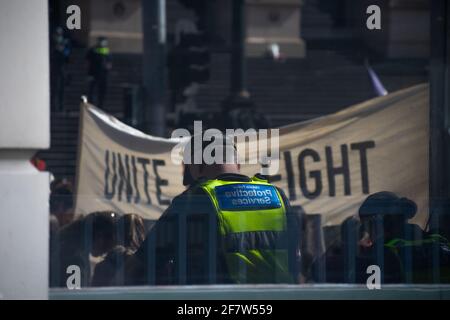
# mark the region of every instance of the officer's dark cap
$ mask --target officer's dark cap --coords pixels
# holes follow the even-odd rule
[[[406,219],[410,219],[416,214],[417,210],[417,206],[415,202],[407,198],[398,196],[394,193],[385,191],[380,192],[368,196],[359,209],[359,215],[361,218],[373,216],[378,215],[403,215]]]

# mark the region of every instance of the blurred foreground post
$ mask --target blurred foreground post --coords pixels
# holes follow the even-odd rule
[[[448,18],[446,14],[449,12],[449,4],[443,0],[439,0],[432,3],[431,18],[431,63],[430,86],[430,159],[429,167],[430,169],[430,200],[441,198],[447,198],[448,194],[448,183],[447,185],[448,173],[447,169],[448,149],[448,133],[447,129],[449,126],[448,93],[449,87],[448,77],[446,70],[449,58],[448,45],[447,37],[449,36],[448,29]]]
[[[433,205],[433,201],[438,201],[439,199],[448,198],[449,194],[448,182],[449,176],[448,164],[450,139],[448,131],[450,120],[448,93],[450,88],[447,70],[450,55],[448,38],[450,34],[448,14],[450,13],[450,6],[448,2],[443,0],[439,0],[432,3],[431,18],[431,63],[430,86],[430,150],[429,157],[430,200],[430,204]]]
[[[231,41],[231,62],[230,85],[230,91],[229,95],[222,104],[222,111],[225,116],[223,121],[222,128],[224,130],[230,128],[241,128],[242,126],[237,122],[235,118],[240,118],[239,114],[241,110],[253,110],[254,105],[250,98],[250,94],[247,90],[246,63],[245,42],[246,36],[246,8],[244,0],[232,0]]]
[[[158,0],[146,1],[142,0],[143,30],[144,35],[143,42],[143,75],[144,103],[143,105],[145,118],[143,128],[146,133],[161,137],[165,135],[165,112],[164,95],[165,91],[166,47],[166,0]]]
[[[430,43],[431,47],[430,76],[430,122],[429,126],[430,130],[429,137],[430,141],[429,152],[429,192],[430,214],[440,214],[442,210],[434,210],[442,200],[449,199],[449,187],[448,182],[450,178],[450,170],[448,170],[450,155],[450,141],[449,137],[450,119],[449,100],[448,93],[450,89],[449,79],[447,70],[450,57],[450,44],[449,40],[450,32],[450,5],[448,1],[442,0],[437,0],[432,2],[431,7],[431,39]],[[433,277],[435,283],[440,278],[439,271],[439,259],[438,248],[433,249]],[[430,221],[439,221],[439,217],[431,217]],[[438,228],[439,226],[432,226]]]
[[[50,142],[49,111],[49,68],[48,1],[42,0],[31,1],[25,0],[0,0],[0,46],[2,50],[0,61],[0,131],[0,289],[0,299],[48,299],[49,245],[49,174],[37,170],[29,161],[37,150],[49,148]]]
[[[232,0],[232,42],[231,65],[231,78],[230,84],[231,94],[237,96],[242,92],[247,92],[246,83],[246,66],[245,49],[246,27],[246,15],[245,4],[243,0]]]

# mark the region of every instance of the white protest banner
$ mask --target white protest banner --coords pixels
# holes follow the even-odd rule
[[[385,96],[376,98],[347,108],[337,113],[308,121],[283,127],[279,130],[279,154],[278,169],[271,178],[274,184],[283,189],[293,205],[301,205],[307,213],[322,214],[323,225],[340,224],[343,219],[358,212],[359,205],[371,193],[385,190],[394,192],[414,200],[418,205],[418,212],[412,221],[424,227],[428,217],[428,131],[429,90],[427,85],[418,85]],[[173,198],[184,190],[182,183],[182,166],[171,161],[171,152],[180,140],[152,137],[128,126],[93,106],[87,104],[82,106],[77,173],[77,188],[76,213],[84,214],[101,210],[113,210],[123,213],[136,213],[147,219],[157,219]],[[247,164],[242,166],[243,174],[252,175],[260,171],[259,164]]]

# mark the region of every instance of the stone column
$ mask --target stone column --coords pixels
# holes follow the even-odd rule
[[[246,0],[247,10],[247,24],[246,55],[252,57],[258,57],[264,55],[271,44],[276,44],[280,47],[280,52],[286,57],[302,58],[306,56],[306,46],[304,41],[301,37],[301,10],[302,0]]]
[[[49,115],[49,54],[48,13],[47,0],[0,0],[0,46],[2,50],[0,62],[0,143],[0,299],[48,299],[49,233],[49,174],[38,172],[31,164],[29,160],[37,150],[48,148],[50,144]]]

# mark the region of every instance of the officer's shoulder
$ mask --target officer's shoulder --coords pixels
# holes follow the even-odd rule
[[[207,195],[203,188],[202,188],[200,183],[197,183],[190,186],[184,191],[180,194],[174,197],[172,201],[172,205],[184,204],[188,199],[197,198],[203,198],[207,199]]]
[[[260,173],[256,173],[253,177],[253,179],[258,180],[262,182],[265,182],[273,185],[274,184],[270,182],[270,176],[268,175],[264,175]],[[274,185],[278,190],[280,190],[282,189]]]
[[[262,173],[256,173],[255,175],[254,173],[254,178],[259,179],[257,180],[269,181],[269,176],[261,174]]]
[[[258,180],[263,181],[272,184],[274,188],[275,187],[285,203],[285,204],[289,204],[289,199],[283,189],[277,186],[273,185],[270,181],[270,176],[259,174],[261,173],[257,173],[253,176]]]

